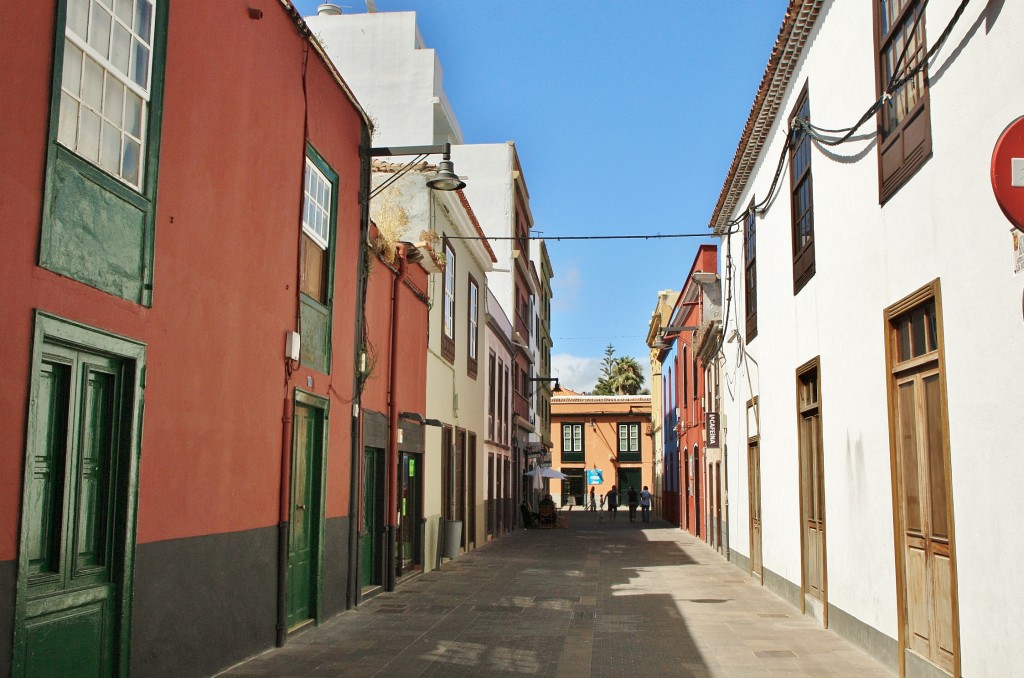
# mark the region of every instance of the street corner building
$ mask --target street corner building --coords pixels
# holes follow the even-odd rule
[[[358,596],[353,451],[359,447],[358,401],[366,381],[361,375],[366,211],[359,195],[370,171],[359,150],[370,140],[368,118],[290,3],[178,0],[64,0],[7,7],[0,22],[0,88],[0,222],[6,247],[0,285],[5,323],[2,344],[10,373],[0,399],[0,675],[208,675],[276,644],[304,625],[319,622],[354,605]]]

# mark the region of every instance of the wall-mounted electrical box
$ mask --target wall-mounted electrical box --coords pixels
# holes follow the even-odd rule
[[[286,344],[285,357],[291,360],[298,361],[300,357],[300,353],[301,341],[299,333],[292,331],[286,332]]]

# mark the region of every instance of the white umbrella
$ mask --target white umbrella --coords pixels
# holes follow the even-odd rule
[[[527,473],[533,477],[533,489],[537,491],[543,491],[544,488],[542,472],[535,461],[533,470]]]
[[[539,468],[535,466],[532,470],[525,472],[525,475],[533,477],[536,486],[538,482],[542,482],[541,478],[555,478],[565,480],[569,478],[566,475],[559,471],[549,467]]]

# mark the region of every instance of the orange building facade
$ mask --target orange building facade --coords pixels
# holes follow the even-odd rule
[[[625,492],[632,486],[638,493],[644,487],[653,487],[653,449],[651,435],[651,396],[606,396],[578,394],[568,389],[556,389],[551,400],[552,467],[568,476],[568,480],[552,481],[548,489],[559,506],[587,506],[589,492],[588,471],[600,471],[601,482],[594,485],[596,503],[615,485],[620,492],[620,504],[625,504]]]

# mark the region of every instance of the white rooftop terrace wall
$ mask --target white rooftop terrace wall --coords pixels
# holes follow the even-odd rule
[[[415,12],[383,12],[375,13],[307,16],[306,21],[314,35],[321,41],[338,70],[374,123],[373,145],[399,146],[462,142],[462,132],[443,90],[443,71],[435,51],[426,47],[417,27]]]
[[[490,244],[497,260],[494,270],[488,273],[488,286],[508,318],[514,317],[515,302],[512,252],[515,244],[509,239],[514,233],[514,220],[515,214],[513,168],[514,146],[510,141],[506,143],[461,145],[452,148],[452,157],[456,172],[465,180],[467,185],[464,191],[485,234],[491,239]]]

